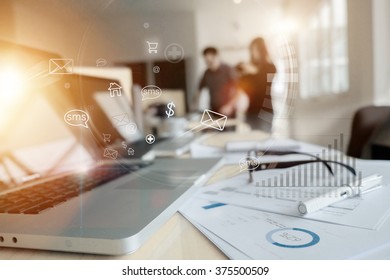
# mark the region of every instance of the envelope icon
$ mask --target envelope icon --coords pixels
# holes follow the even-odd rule
[[[111,148],[105,148],[104,151],[103,156],[107,158],[115,160],[116,158],[117,160],[118,155],[118,151],[115,150]]]
[[[208,127],[221,131],[225,128],[226,123],[227,119],[227,116],[221,114],[207,109],[205,109],[202,116],[201,120],[201,124],[202,124]]]
[[[73,59],[65,58],[67,59],[50,59],[49,62],[49,74],[72,74],[73,72]]]
[[[130,124],[130,119],[128,114],[127,113],[123,113],[112,117],[113,122],[114,126],[118,127],[128,125]]]

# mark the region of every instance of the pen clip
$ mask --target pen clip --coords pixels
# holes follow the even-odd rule
[[[354,183],[353,187],[355,190],[356,195],[361,195],[382,186],[382,180],[383,176],[379,174],[374,174],[358,180]]]

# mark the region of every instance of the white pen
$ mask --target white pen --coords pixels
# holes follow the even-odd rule
[[[325,193],[321,196],[306,200],[307,201],[300,201],[298,204],[298,212],[303,215],[315,212],[332,204],[354,196],[358,196],[364,193],[380,188],[382,185],[382,175],[378,174],[374,174],[357,181],[356,181],[350,185],[344,185],[335,189]]]

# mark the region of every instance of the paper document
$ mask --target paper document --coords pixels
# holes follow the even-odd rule
[[[226,143],[224,157],[227,162],[231,164],[237,164],[241,158],[248,156],[248,151],[252,151],[252,156],[254,151],[254,150],[269,151],[291,151],[304,153],[307,155],[291,154],[282,156],[266,155],[258,156],[258,159],[264,162],[267,161],[279,161],[302,160],[312,160],[316,157],[320,157],[323,159],[345,160],[347,156],[343,156],[341,152],[337,150],[317,145],[305,143],[290,139],[269,138],[263,141],[234,141]]]
[[[232,246],[224,240],[216,235],[212,232],[207,229],[200,224],[195,221],[184,215],[184,217],[188,220],[200,231],[215,245],[230,259],[243,260],[247,260],[252,259],[244,253],[242,252],[238,249]]]
[[[255,210],[194,198],[181,208],[180,212],[186,217],[202,226],[219,238],[225,241],[225,248],[235,249],[253,259],[345,259],[358,257],[362,258],[367,253],[371,252],[376,248],[390,244],[390,222],[385,223],[381,231],[369,230],[318,222],[305,219]]]
[[[236,142],[252,140],[255,141],[262,141],[269,138],[270,136],[269,134],[261,131],[249,131],[245,133],[229,132],[225,132],[222,134],[210,134],[209,137],[202,142],[203,145],[217,147],[224,149],[225,149],[225,145],[229,142],[233,141]]]
[[[267,150],[290,151],[299,150],[301,147],[301,143],[290,139],[279,139],[269,138],[265,140],[258,139],[255,141],[245,140],[247,141],[230,141],[226,143],[225,148],[226,152],[239,152],[241,151],[246,152],[250,150]]]
[[[390,167],[390,162],[380,161],[367,161],[361,160],[356,162],[356,170],[360,170],[363,177],[369,175],[376,173],[383,174],[383,188],[360,196],[347,199],[313,213],[303,216],[301,216],[297,210],[298,202],[304,197],[314,197],[327,192],[331,188],[336,186],[328,187],[328,181],[324,179],[320,180],[318,185],[313,184],[317,180],[297,183],[298,178],[293,176],[284,179],[290,180],[289,185],[294,187],[273,187],[279,183],[274,181],[287,171],[291,176],[293,170],[301,168],[299,167],[284,169],[261,171],[255,172],[255,183],[249,184],[247,172],[233,178],[219,182],[201,189],[196,196],[205,200],[222,202],[228,204],[282,214],[325,222],[338,224],[355,227],[370,229],[379,229],[382,224],[386,221],[390,213],[390,177],[386,174]],[[338,184],[342,185],[342,182],[331,182],[336,185]],[[260,182],[266,182],[264,188]],[[313,187],[308,187],[311,183]]]

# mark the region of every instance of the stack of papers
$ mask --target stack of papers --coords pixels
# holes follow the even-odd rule
[[[390,222],[388,218],[390,214],[390,177],[387,173],[390,167],[390,162],[357,160],[355,169],[361,172],[363,177],[376,173],[383,174],[383,187],[377,190],[360,197],[350,198],[314,213],[306,216],[300,216],[297,211],[298,197],[293,195],[293,191],[299,191],[300,187],[289,188],[289,198],[279,191],[275,191],[270,195],[259,195],[259,187],[256,181],[272,178],[278,173],[287,171],[284,169],[255,172],[255,183],[249,184],[247,174],[242,174],[230,179],[203,188],[179,211],[186,217],[228,256],[233,259],[337,259],[375,257],[375,252],[380,252],[380,249],[390,245]]]
[[[380,231],[369,230],[318,222],[282,215],[211,202],[197,198],[194,198],[181,209],[182,214],[193,223],[223,251],[232,259],[347,259],[360,258],[379,247],[390,246],[390,223],[386,223]]]

